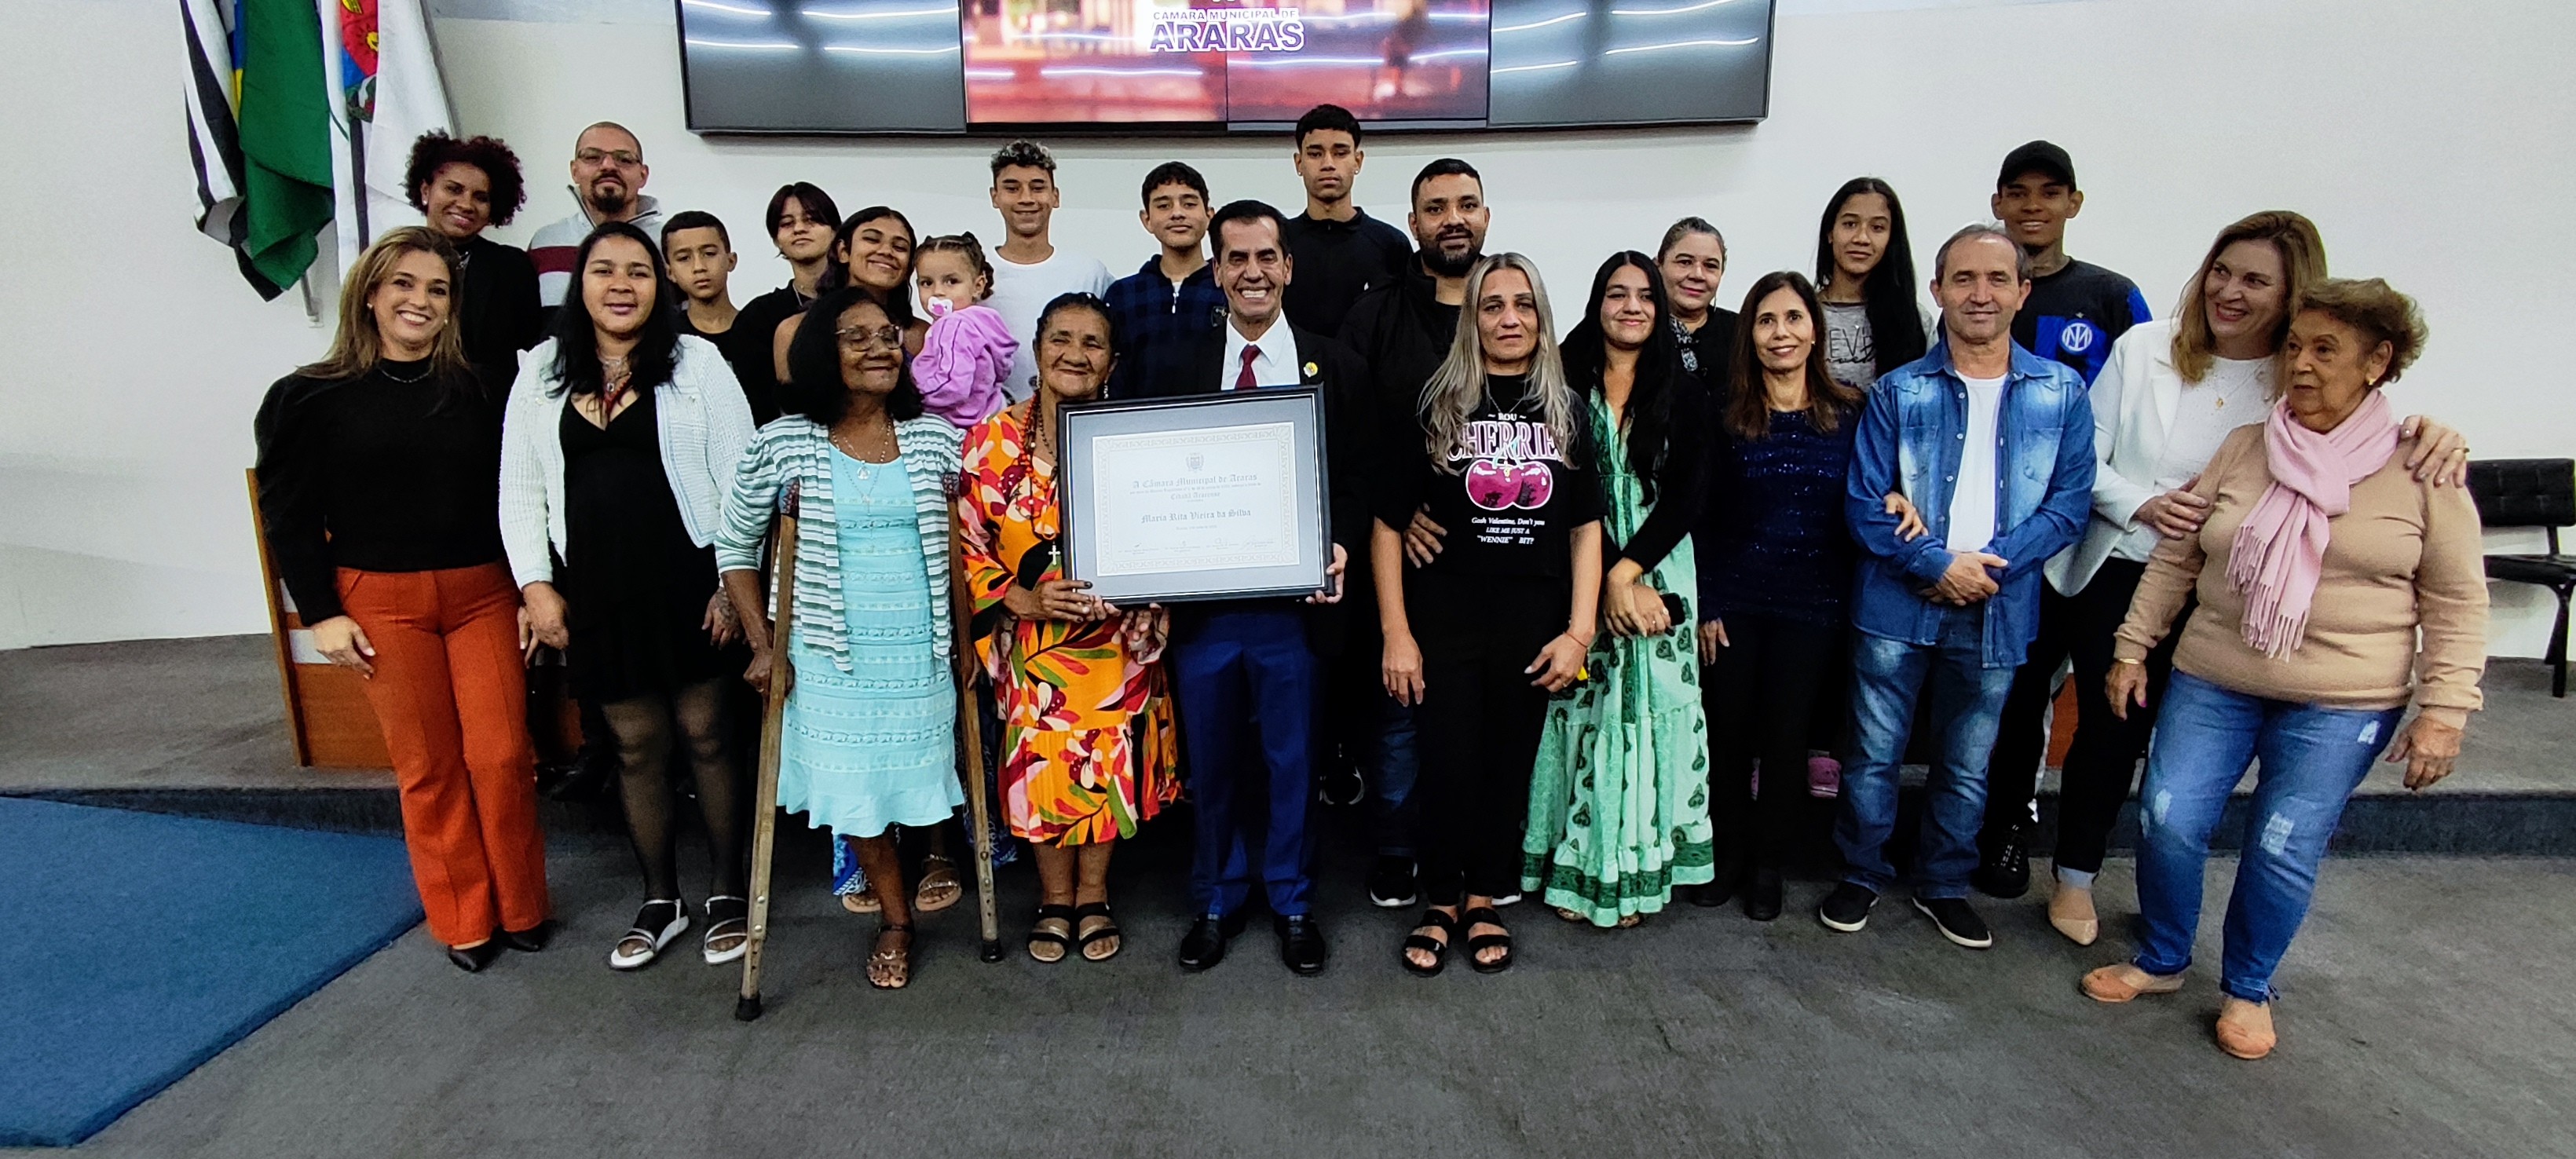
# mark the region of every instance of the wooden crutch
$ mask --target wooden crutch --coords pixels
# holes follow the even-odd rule
[[[797,547],[797,503],[792,491],[779,518],[772,558],[775,614],[771,640],[772,665],[764,706],[756,785],[749,926],[741,985],[734,1016],[739,1021],[753,1021],[761,1016],[760,972],[767,931],[776,827],[777,795],[784,710],[794,677],[789,645],[794,619],[794,571]]]
[[[981,940],[980,959],[988,964],[1002,960],[994,886],[991,814],[981,734],[981,716],[970,660],[974,649],[972,589],[963,563],[962,497],[951,502],[949,566],[951,581],[952,617],[956,626],[952,641],[958,671],[965,673],[957,681],[961,735],[960,769],[970,804],[971,846],[975,860]]]

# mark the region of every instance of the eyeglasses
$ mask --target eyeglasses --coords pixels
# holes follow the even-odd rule
[[[872,347],[900,349],[904,332],[899,328],[889,325],[872,330],[857,328],[846,328],[835,331],[840,346],[845,349],[866,349]]]
[[[640,153],[625,150],[607,151],[596,149],[585,149],[577,153],[575,159],[582,164],[597,166],[612,161],[621,166],[634,166],[641,163]]]

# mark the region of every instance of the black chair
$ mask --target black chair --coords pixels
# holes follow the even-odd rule
[[[2576,525],[2576,460],[2561,458],[2475,461],[2469,465],[2469,489],[2485,527],[2540,527],[2546,530],[2548,555],[2485,555],[2485,572],[2491,579],[2542,586],[2555,593],[2559,607],[2544,659],[2553,667],[2553,697],[2566,697],[2570,598],[2576,591],[2576,557],[2562,553],[2558,528]]]

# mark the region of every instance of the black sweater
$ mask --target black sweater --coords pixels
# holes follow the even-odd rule
[[[505,558],[498,524],[501,409],[477,391],[443,389],[426,362],[384,362],[362,378],[333,382],[293,374],[272,385],[255,420],[259,504],[272,562],[307,625],[343,614],[336,586],[336,568],[389,572],[416,572],[478,566]]]
[[[517,372],[519,352],[532,348],[544,337],[536,270],[525,251],[476,235],[457,246],[463,266],[456,312],[467,359],[483,378],[485,389],[496,399],[505,398]]]

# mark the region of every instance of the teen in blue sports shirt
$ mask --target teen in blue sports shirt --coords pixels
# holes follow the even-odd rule
[[[2150,320],[2151,312],[2133,282],[2116,272],[2066,256],[2064,241],[2066,224],[2080,213],[2084,200],[2066,150],[2044,140],[2029,142],[2013,150],[2004,160],[1990,208],[2014,239],[2030,256],[2034,275],[2028,301],[2013,323],[2013,340],[2028,351],[2075,368],[2089,385],[2107,362],[2113,343],[2132,326]]]

